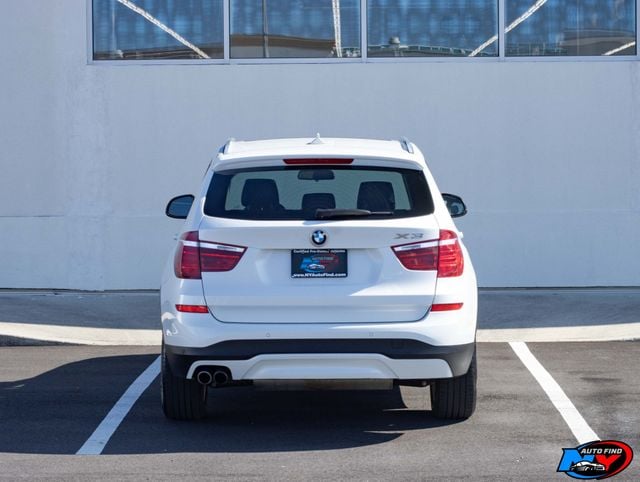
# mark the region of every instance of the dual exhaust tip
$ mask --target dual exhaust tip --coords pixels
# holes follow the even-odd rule
[[[212,372],[207,370],[201,370],[196,374],[196,379],[201,385],[210,386],[221,386],[227,384],[229,381],[229,376],[227,372],[222,370],[216,370]]]

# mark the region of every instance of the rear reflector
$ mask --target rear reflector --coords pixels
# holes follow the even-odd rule
[[[464,261],[462,251],[455,232],[447,230],[440,230],[439,239],[423,242],[412,243],[403,245],[393,246],[392,249],[399,260],[406,269],[413,270],[437,270],[439,278],[460,276],[463,272],[464,266]]]
[[[463,303],[446,303],[442,304],[433,304],[430,311],[434,312],[453,311],[461,309],[463,305]]]
[[[205,305],[189,305],[177,304],[176,307],[177,311],[187,313],[194,313],[205,314],[209,312],[207,306]]]
[[[353,161],[353,159],[339,158],[295,158],[293,159],[283,159],[284,163],[288,165],[340,165],[351,164]]]
[[[198,231],[192,231],[183,234],[180,238],[174,261],[174,271],[177,277],[183,279],[201,279],[201,272],[222,272],[232,270],[238,263],[247,249],[243,247],[199,240]]]

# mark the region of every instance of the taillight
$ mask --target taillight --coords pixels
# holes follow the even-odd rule
[[[455,232],[447,230],[440,230],[439,247],[438,272],[438,277],[454,277],[462,275],[464,267],[464,259],[461,247]]]
[[[232,270],[238,263],[245,252],[246,248],[242,247],[215,243],[204,242],[200,241],[200,264],[202,272],[220,272]]]
[[[181,235],[176,252],[174,260],[174,272],[178,278],[187,279],[200,279],[201,275],[199,255],[198,231],[191,231]]]
[[[392,248],[394,252],[404,267],[411,270],[437,270],[438,264],[438,240],[416,243],[397,246]]]
[[[198,231],[192,231],[183,234],[180,238],[174,261],[174,270],[177,277],[184,279],[201,279],[201,272],[222,272],[232,270],[238,263],[246,250],[245,247],[236,246],[199,240]]]
[[[434,240],[395,246],[392,248],[395,254],[404,267],[411,270],[437,270],[439,277],[452,277],[459,276],[463,273],[464,265],[464,261],[462,251],[455,232],[447,230],[440,230],[440,235],[438,240]]]

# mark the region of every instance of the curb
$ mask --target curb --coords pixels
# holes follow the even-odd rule
[[[57,345],[134,346],[159,346],[161,342],[161,331],[144,329],[137,330],[78,327],[32,324],[8,323],[0,322],[0,346],[44,346]],[[477,333],[477,341],[481,343],[534,342],[599,342],[640,340],[640,322],[619,324],[580,326],[503,329],[479,329]]]

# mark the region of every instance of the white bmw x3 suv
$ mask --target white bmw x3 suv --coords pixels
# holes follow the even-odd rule
[[[175,251],[166,265],[161,285],[162,355],[162,404],[165,415],[176,420],[205,417],[208,388],[235,385],[340,384],[353,387],[408,385],[430,387],[432,411],[438,418],[467,419],[475,410],[477,292],[476,277],[467,251],[452,218],[467,213],[460,197],[440,193],[419,149],[407,140],[393,141],[330,138],[282,139],[245,142],[228,141],[208,168],[198,196],[178,196],[168,203],[166,214],[184,220]]]

